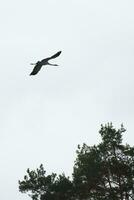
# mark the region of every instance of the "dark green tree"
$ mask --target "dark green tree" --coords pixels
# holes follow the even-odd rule
[[[30,195],[33,200],[133,200],[134,198],[134,147],[130,147],[128,144],[122,145],[122,136],[125,131],[123,125],[117,130],[110,124],[104,125],[106,126],[101,125],[100,133],[102,140],[98,145],[90,146],[83,144],[82,147],[78,144],[77,155],[74,166],[73,175],[71,180],[63,174],[58,176],[54,173],[47,175],[42,164],[39,169],[31,171],[28,169],[23,181],[19,181],[19,190]]]
[[[125,200],[134,199],[134,148],[127,145],[122,145],[122,135],[125,130],[123,124],[119,130],[114,129],[111,123],[104,126],[102,125],[99,132],[102,138],[102,142],[99,145],[90,147],[85,144],[84,143],[82,147],[78,146],[77,154],[77,158],[75,163],[73,176],[73,180],[76,190],[76,195],[77,199],[100,200]]]

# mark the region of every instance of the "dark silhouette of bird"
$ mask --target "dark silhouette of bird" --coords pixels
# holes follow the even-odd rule
[[[35,68],[34,66],[32,73],[31,71],[30,75],[35,75],[39,72],[43,65],[48,65],[55,66],[59,66],[56,64],[52,64],[48,62],[48,61],[57,57],[61,54],[61,51],[58,52],[52,56],[44,59],[40,61],[39,61],[36,63],[31,63],[31,65],[35,65]]]

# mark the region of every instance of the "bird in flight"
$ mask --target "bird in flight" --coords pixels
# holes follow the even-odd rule
[[[43,65],[48,65],[55,66],[59,66],[56,64],[52,64],[48,62],[48,61],[57,57],[61,54],[61,51],[58,52],[52,56],[44,59],[40,61],[39,61],[36,63],[31,63],[31,65],[35,65],[32,72],[31,71],[30,75],[36,75],[40,70]]]

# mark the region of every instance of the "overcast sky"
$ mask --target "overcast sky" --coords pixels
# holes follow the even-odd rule
[[[26,200],[31,199],[27,196],[18,192],[18,180],[23,178],[27,168],[36,169],[42,163],[48,173],[54,172],[59,173],[65,172],[66,175],[71,175],[76,153],[77,145],[84,142],[89,145],[98,144],[100,137],[98,132],[102,123],[112,122],[115,127],[119,128],[122,122],[127,130],[124,136],[124,142],[133,145],[133,138],[134,128],[133,124],[134,116],[134,11],[134,0],[116,0],[66,0],[25,0],[21,1],[13,0],[5,0],[1,1],[0,12],[0,44],[1,66],[0,91],[1,95],[0,100],[0,164],[0,195],[2,200]],[[52,55],[61,49],[62,54],[52,62],[59,64],[59,67],[45,67],[35,76],[29,76],[33,66],[30,66],[30,63]]]

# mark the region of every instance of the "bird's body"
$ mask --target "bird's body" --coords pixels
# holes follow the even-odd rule
[[[61,54],[61,51],[58,52],[52,56],[44,59],[40,61],[38,61],[38,62],[34,64],[32,62],[32,65],[36,65],[35,66],[33,70],[30,75],[36,75],[40,70],[43,65],[48,65],[55,66],[59,66],[56,64],[50,64],[48,61],[57,57]]]

